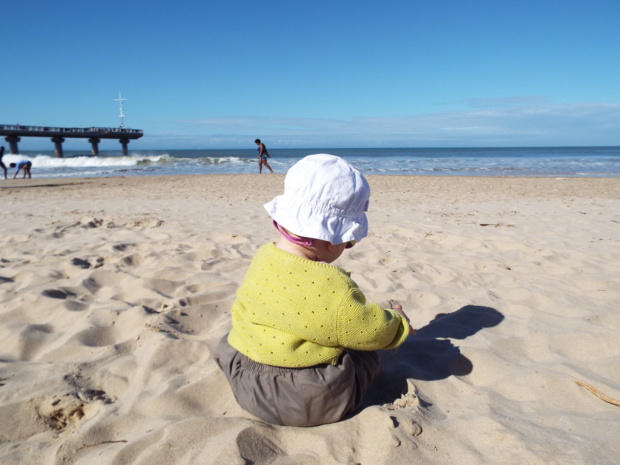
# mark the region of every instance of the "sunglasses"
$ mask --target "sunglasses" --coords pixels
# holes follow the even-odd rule
[[[356,241],[354,240],[350,240],[352,241],[347,242],[345,248],[348,249],[352,248],[355,245]]]

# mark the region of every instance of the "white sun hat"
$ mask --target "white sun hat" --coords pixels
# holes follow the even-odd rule
[[[297,236],[328,241],[335,245],[351,241],[358,242],[368,235],[368,221],[365,213],[368,209],[370,190],[369,184],[363,175],[340,157],[327,154],[318,154],[305,157],[290,168],[286,175],[284,194],[278,196],[264,206],[271,217],[280,225]]]

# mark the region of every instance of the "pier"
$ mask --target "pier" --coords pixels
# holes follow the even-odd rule
[[[96,127],[84,128],[70,128],[39,126],[25,126],[17,124],[18,125],[0,125],[0,136],[5,136],[5,140],[9,143],[10,154],[19,154],[18,144],[22,137],[49,137],[54,144],[56,157],[63,157],[63,149],[62,144],[66,138],[80,138],[87,139],[91,143],[92,155],[99,155],[99,150],[98,146],[102,139],[118,139],[122,147],[122,155],[128,155],[128,144],[130,140],[138,139],[143,136],[143,130],[135,129],[130,129],[122,127],[118,128],[100,128]]]

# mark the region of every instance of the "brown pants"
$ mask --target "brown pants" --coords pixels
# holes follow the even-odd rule
[[[237,401],[242,408],[256,416],[272,424],[291,426],[313,426],[336,422],[343,418],[347,413],[355,411],[361,404],[364,395],[370,384],[378,375],[381,367],[377,352],[368,352],[345,350],[337,365],[326,364],[303,368],[286,368],[267,365],[253,361],[228,344],[226,335],[220,342],[215,355],[215,360],[226,376]]]

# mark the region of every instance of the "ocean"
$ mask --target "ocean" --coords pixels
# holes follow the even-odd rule
[[[620,177],[620,147],[546,147],[542,148],[392,148],[330,149],[326,148],[308,149],[268,149],[271,156],[269,162],[276,173],[284,173],[298,160],[310,154],[327,153],[340,156],[349,162],[363,173],[371,175],[514,176],[543,177]],[[214,174],[257,173],[257,149],[229,150],[137,150],[124,157],[117,152],[102,152],[97,156],[91,156],[82,151],[65,151],[64,158],[56,158],[53,151],[27,151],[18,155],[4,154],[5,165],[24,159],[32,161],[32,178],[53,178]]]

